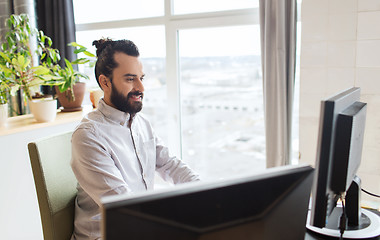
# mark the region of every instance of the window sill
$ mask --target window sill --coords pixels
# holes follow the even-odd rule
[[[41,128],[48,127],[79,121],[83,118],[84,115],[93,110],[92,105],[84,105],[82,111],[70,112],[61,112],[59,109],[55,120],[51,122],[40,123],[35,120],[32,114],[23,115],[19,116],[13,117],[8,118],[6,126],[0,128],[0,136],[4,136],[13,134],[37,129]]]

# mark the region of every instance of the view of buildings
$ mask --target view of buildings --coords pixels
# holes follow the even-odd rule
[[[187,163],[201,174],[203,179],[216,179],[232,177],[237,175],[248,174],[265,168],[265,136],[260,56],[237,56],[233,57],[189,57],[180,59],[180,79],[182,142],[182,157]],[[150,117],[158,135],[165,141],[168,129],[166,112],[167,108],[164,59],[156,58],[152,59],[142,59],[146,75],[145,84],[144,113]]]

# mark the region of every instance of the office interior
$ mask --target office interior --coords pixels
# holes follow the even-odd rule
[[[376,194],[380,194],[380,125],[380,114],[379,110],[380,102],[380,29],[376,25],[380,20],[380,2],[376,0],[303,0],[298,2],[298,24],[300,35],[298,47],[299,57],[299,89],[298,96],[299,111],[298,121],[299,137],[298,162],[314,166],[316,157],[319,121],[320,101],[338,92],[351,87],[361,87],[361,101],[367,103],[367,116],[361,165],[358,172],[361,179],[363,188]],[[0,140],[1,152],[7,152],[1,156],[2,166],[0,172],[1,179],[0,188],[2,192],[0,202],[0,226],[1,234],[6,239],[43,239],[39,212],[32,174],[27,157],[26,143],[33,139],[74,129],[81,116],[74,121],[64,120],[58,124],[47,124],[43,127],[21,128],[20,132],[4,135],[0,128]],[[362,193],[362,202],[365,206],[376,209],[380,208],[380,200]],[[0,0],[0,20],[3,21],[7,16],[3,7],[9,0]],[[25,0],[23,4],[34,5],[33,0]]]

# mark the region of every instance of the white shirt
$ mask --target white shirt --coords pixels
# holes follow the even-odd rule
[[[140,192],[153,189],[155,170],[166,180],[172,180],[175,184],[199,180],[198,176],[193,172],[180,160],[174,157],[170,157],[168,150],[154,132],[148,120],[138,113],[133,118],[131,130],[128,126],[130,115],[107,105],[102,99],[97,109],[85,116],[74,132],[72,138],[72,158],[71,165],[78,182],[78,192],[75,209],[75,226],[73,238],[78,239],[100,239],[100,214],[101,198],[109,195]]]

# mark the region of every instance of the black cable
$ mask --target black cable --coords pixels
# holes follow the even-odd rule
[[[380,198],[380,195],[374,194],[370,192],[369,192],[362,188],[361,190],[365,193],[374,197]]]
[[[339,223],[340,237],[339,239],[342,240],[343,238],[344,231],[346,230],[346,222],[347,218],[346,217],[346,213],[344,201],[343,196],[340,196],[341,201],[342,205],[342,215],[341,215]]]

